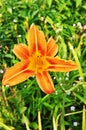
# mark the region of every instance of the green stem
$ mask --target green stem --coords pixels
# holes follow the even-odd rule
[[[10,128],[6,125],[4,123],[0,122],[0,126],[1,126],[6,130],[13,130],[15,128]]]
[[[8,104],[5,92],[5,89],[3,85],[2,84],[2,89],[3,99],[6,107],[8,107]]]
[[[65,109],[64,110],[65,106],[65,101],[66,95],[67,94],[63,93],[63,97],[62,108],[61,120],[61,124],[60,127],[61,125],[61,130],[65,130],[65,125],[64,121]]]
[[[53,117],[53,130],[57,130],[56,122],[54,116]]]
[[[77,62],[78,66],[78,68],[80,76],[81,77],[83,78],[83,74],[80,62],[79,61],[78,57],[72,45],[70,44],[72,43],[68,43],[68,44],[71,49],[71,50],[76,62]]]
[[[39,130],[42,130],[41,118],[41,114],[39,109],[38,112],[38,122]]]
[[[50,95],[48,94],[43,97],[41,102],[42,102],[47,99]]]
[[[23,116],[22,120],[26,127],[26,130],[30,130],[29,125],[29,121],[27,117],[23,114]]]
[[[86,130],[86,115],[85,104],[83,107],[82,120],[82,130]]]
[[[73,91],[75,89],[80,85],[82,85],[82,83],[79,83],[77,84],[71,88],[67,90],[64,91],[67,93]]]
[[[70,44],[72,43],[68,43],[68,44],[71,49],[71,50],[76,62],[78,65],[79,74],[82,79],[82,84],[84,91],[84,97],[86,100],[86,86],[84,85],[85,81],[84,83],[84,77],[83,73],[82,68],[77,55],[72,45]]]
[[[74,112],[65,114],[65,118],[67,116],[78,114],[82,113],[84,111],[77,111],[79,112]],[[86,110],[85,111],[86,113]]]

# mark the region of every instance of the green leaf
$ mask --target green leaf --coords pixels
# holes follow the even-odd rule
[[[14,57],[10,54],[6,54],[5,57],[8,58],[12,58]]]
[[[37,129],[38,128],[38,124],[35,122],[31,122],[30,125],[31,128]]]
[[[85,10],[86,8],[86,4],[82,6]]]
[[[82,4],[82,0],[76,0],[76,7],[80,6]]]
[[[53,24],[53,20],[48,16],[47,15],[46,20],[47,22],[52,25]]]
[[[53,0],[47,0],[47,3],[49,7],[51,7],[52,1]]]
[[[79,100],[85,104],[86,104],[86,99],[85,101],[84,97],[82,97],[78,94],[76,93],[75,95]]]

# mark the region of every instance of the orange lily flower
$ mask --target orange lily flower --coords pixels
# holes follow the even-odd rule
[[[3,85],[7,85],[12,86],[24,81],[30,77],[31,77],[34,75],[36,75],[36,79],[41,90],[47,94],[50,94],[54,92],[55,91],[53,82],[48,72],[49,71],[62,72],[66,72],[70,71],[75,70],[78,68],[76,63],[73,61],[69,60],[69,61],[61,59],[57,56],[55,56],[58,50],[58,46],[55,41],[52,37],[46,42],[45,38],[44,33],[37,28],[34,24],[32,24],[29,30],[28,37],[28,46],[27,46],[24,44],[19,44],[14,46],[13,52],[21,61],[12,67],[8,69],[7,70],[4,75],[3,78],[2,83]]]

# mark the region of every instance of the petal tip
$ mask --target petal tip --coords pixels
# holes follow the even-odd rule
[[[55,89],[52,90],[50,90],[43,93],[50,94],[51,94],[55,92]]]
[[[30,27],[31,28],[35,27],[35,24],[33,22]]]

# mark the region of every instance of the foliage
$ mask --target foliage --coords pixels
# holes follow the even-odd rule
[[[31,78],[24,82],[13,87],[2,86],[0,82],[0,130],[31,130],[29,129],[36,130],[40,129],[47,130],[47,129],[54,130],[85,130],[86,128],[86,69],[86,18],[85,20],[86,14],[86,4],[85,0],[78,0],[80,1],[74,0],[34,0],[1,0],[0,3],[0,80],[1,82],[3,76],[3,72],[9,67],[13,65],[18,62],[18,60],[11,51],[15,44],[22,43],[27,44],[26,36],[29,26],[33,23],[38,26],[42,30],[43,30],[47,40],[51,35],[55,39],[59,47],[59,51],[58,54],[61,58],[66,59],[71,59],[76,61],[79,67],[78,71],[74,71],[69,73],[51,73],[55,86],[56,92],[50,95],[45,95],[39,88],[35,81],[35,77]]]

